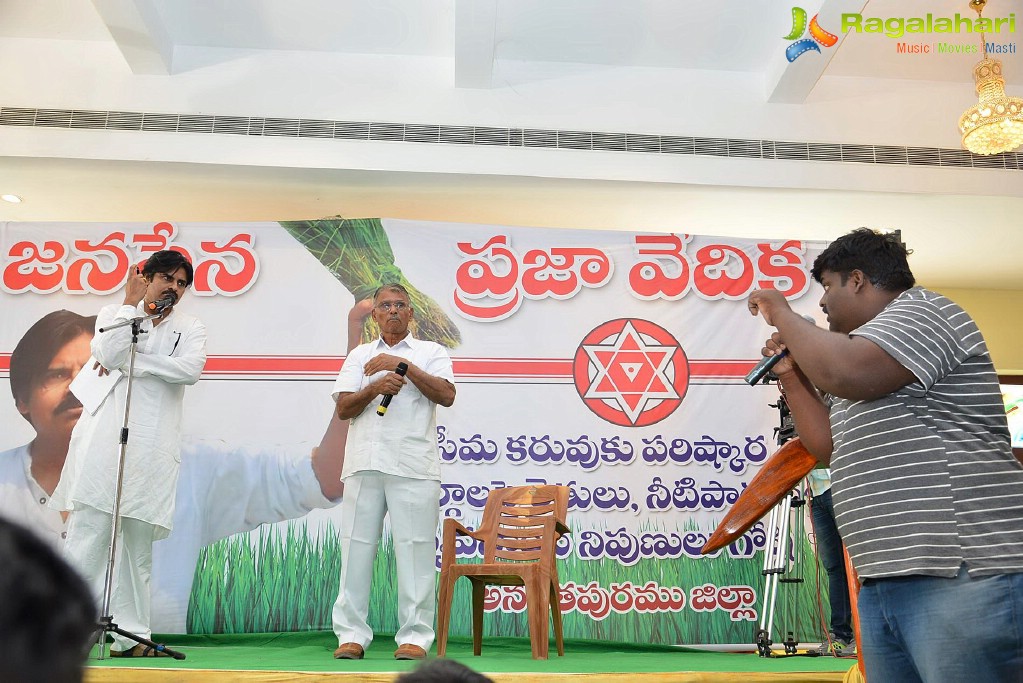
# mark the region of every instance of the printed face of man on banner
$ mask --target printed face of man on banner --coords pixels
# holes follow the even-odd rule
[[[49,444],[64,444],[64,452],[72,430],[81,415],[82,405],[69,390],[69,384],[89,359],[95,317],[82,316],[66,310],[51,312],[35,323],[22,338],[11,357],[11,387],[17,409],[33,427],[37,434],[35,442]]]

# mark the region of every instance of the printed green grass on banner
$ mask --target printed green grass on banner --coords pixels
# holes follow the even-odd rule
[[[196,567],[186,626],[191,633],[234,633],[329,629],[340,576],[340,551],[336,531],[328,525],[318,535],[307,532],[304,521],[288,523],[285,531],[266,526],[257,533],[227,538],[205,549]],[[627,568],[613,560],[583,561],[574,554],[558,562],[561,581],[583,586],[595,580],[604,589],[627,580],[640,587],[651,580],[661,586],[680,586],[687,592],[687,605],[682,611],[649,614],[612,612],[601,621],[575,611],[563,615],[566,638],[666,644],[685,643],[753,643],[758,622],[731,620],[727,611],[695,612],[688,605],[689,589],[708,583],[718,586],[751,586],[757,593],[756,613],[762,612],[765,580],[761,574],[762,554],[750,559],[719,558],[715,559],[642,560]],[[779,585],[772,633],[778,642],[791,630],[798,643],[820,640],[818,594],[827,595],[827,586],[817,584],[811,548],[803,546],[803,583]],[[398,629],[394,556],[389,538],[384,538],[374,566],[369,621],[376,631],[393,633]],[[525,613],[494,612],[484,615],[484,634],[528,637]],[[452,619],[452,635],[468,636],[471,632],[470,590],[468,581],[456,585]]]

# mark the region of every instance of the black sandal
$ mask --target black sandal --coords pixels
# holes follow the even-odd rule
[[[111,649],[109,653],[111,657],[120,657],[124,658],[139,657],[154,657],[169,656],[164,652],[152,647],[139,644],[126,650],[120,651]]]

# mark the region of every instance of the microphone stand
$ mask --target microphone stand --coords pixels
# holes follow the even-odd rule
[[[137,344],[143,322],[162,316],[163,308],[152,314],[134,318],[99,329],[99,334],[130,325],[132,334],[122,427],[120,431],[118,459],[116,471],[116,485],[112,511],[112,528],[104,587],[102,609],[98,625],[98,636],[99,660],[105,659],[106,643],[106,633],[112,632],[133,640],[158,652],[162,652],[178,660],[185,660],[185,654],[170,649],[163,645],[121,629],[114,622],[110,609],[117,539],[120,529],[120,509],[122,492],[124,465],[129,432],[128,426]]]

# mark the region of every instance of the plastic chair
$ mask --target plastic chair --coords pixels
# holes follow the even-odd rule
[[[444,519],[437,619],[437,655],[445,656],[454,586],[459,577],[466,576],[472,584],[472,623],[474,656],[481,655],[485,588],[489,585],[516,585],[525,587],[529,630],[533,659],[547,659],[549,650],[548,613],[552,619],[558,654],[564,656],[562,617],[559,605],[559,583],[556,562],[556,541],[570,531],[565,523],[570,489],[566,486],[545,485],[501,488],[489,492],[481,523],[476,531],[471,531],[454,519]],[[484,555],[482,564],[456,563],[455,544],[457,535],[469,536],[481,542]]]

